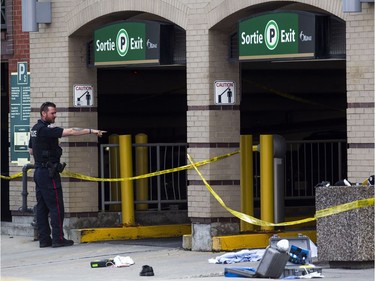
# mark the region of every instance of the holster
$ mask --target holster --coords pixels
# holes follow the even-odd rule
[[[61,173],[64,169],[66,165],[66,162],[60,163],[61,162],[51,163],[49,161],[48,166],[49,177],[52,178],[57,174],[55,173]]]

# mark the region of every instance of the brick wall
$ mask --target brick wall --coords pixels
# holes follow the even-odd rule
[[[90,75],[95,69],[86,69],[85,50],[87,41],[81,40],[77,44],[73,41],[69,49],[69,40],[66,30],[66,24],[63,16],[69,14],[72,7],[70,1],[52,1],[52,24],[39,24],[39,32],[32,33],[23,33],[28,39],[30,34],[30,57],[29,62],[31,81],[31,110],[30,123],[31,127],[40,118],[39,111],[40,105],[47,100],[56,103],[57,107],[56,125],[65,128],[75,127],[86,128],[97,128],[97,114],[96,105],[88,110],[81,110],[74,108],[73,99],[73,87],[75,83],[94,85],[95,91],[96,75]],[[62,138],[60,144],[63,149],[62,161],[67,163],[66,169],[78,173],[95,177],[98,173],[97,138],[92,135],[78,137]],[[64,177],[62,181],[64,193],[64,199],[67,216],[71,213],[94,212],[98,211],[98,201],[97,182],[85,181]],[[16,181],[12,182],[10,197],[10,210],[17,210],[21,204],[21,183]],[[15,15],[15,30],[21,29],[21,0],[17,0],[19,6],[14,7]],[[29,181],[29,188],[28,205],[32,207],[35,203],[34,184],[30,176]],[[17,46],[17,52],[24,53],[23,44],[29,45],[25,40],[15,39]],[[19,172],[20,166],[10,166],[11,173]],[[16,63],[22,58],[21,54],[18,60],[14,60],[15,66],[11,71],[16,71]]]
[[[230,31],[220,29],[220,23],[227,21],[236,21],[242,16],[240,12],[254,5],[266,2],[270,10],[276,1],[240,0],[210,1],[186,0],[156,1],[120,1],[110,0],[93,2],[76,0],[68,1],[52,0],[52,23],[48,25],[40,25],[39,32],[30,34],[30,66],[31,70],[32,124],[38,118],[37,107],[48,98],[58,103],[58,125],[65,127],[96,127],[97,121],[96,107],[89,111],[78,111],[74,109],[72,87],[76,83],[87,83],[96,86],[96,70],[87,68],[85,63],[85,45],[95,24],[102,25],[97,20],[105,15],[121,11],[140,11],[156,14],[179,25],[186,30],[187,66],[188,133],[189,151],[196,161],[206,159],[238,149],[239,143],[239,108],[235,106],[219,108],[213,104],[213,81],[227,79],[239,82],[239,71],[238,64],[231,64],[225,59],[227,47],[226,38]],[[362,14],[342,14],[342,0],[303,0],[298,2],[320,8],[347,21],[347,49],[348,131],[349,153],[348,160],[350,181],[360,181],[374,170],[374,126],[373,63],[374,59],[373,4],[363,4]],[[239,202],[231,195],[239,193],[239,158],[233,157],[220,164],[202,167],[204,174],[227,203],[238,210]],[[97,175],[96,139],[92,136],[63,139],[64,157],[71,170],[90,175]],[[199,178],[194,171],[189,171],[189,216],[218,217],[227,216],[209,194]],[[88,212],[96,210],[97,201],[96,183],[71,181],[65,181],[67,212]],[[19,201],[11,204],[15,208],[19,206]],[[14,167],[13,172],[18,171],[18,167]]]
[[[25,32],[22,32],[22,9],[21,4],[22,0],[13,0],[12,18],[10,24],[9,22],[11,35],[7,38],[13,41],[13,55],[8,59],[9,65],[9,72],[17,72],[17,62],[29,62],[30,57],[29,46],[29,33]]]
[[[346,46],[347,60],[347,100],[348,104],[347,113],[348,159],[348,178],[353,182],[362,182],[371,175],[373,175],[375,170],[374,149],[375,130],[374,113],[374,31],[374,4],[362,3],[362,13],[351,13],[347,15],[346,22],[347,42]]]
[[[83,37],[78,40],[69,37],[66,28],[65,17],[71,13],[72,3],[68,1],[52,1],[52,24],[39,24],[39,32],[31,34],[31,76],[33,82],[31,86],[32,105],[34,116],[30,123],[35,122],[38,117],[37,109],[43,101],[50,100],[56,103],[57,109],[56,125],[65,128],[77,127],[82,128],[97,128],[96,73],[96,69],[86,67],[86,45],[88,41]],[[80,174],[94,177],[98,175],[98,159],[97,138],[94,134],[76,137],[61,138],[60,144],[63,149],[62,161],[67,163],[66,169]],[[94,181],[80,181],[79,179],[65,178],[63,184],[66,213],[94,212],[98,211],[98,183]],[[74,84],[89,84],[94,86],[94,107],[84,109],[74,108],[73,88]]]

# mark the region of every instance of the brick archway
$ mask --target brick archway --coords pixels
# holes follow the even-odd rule
[[[260,12],[258,9],[262,10],[261,6],[266,6],[271,7],[277,5],[284,5],[290,3],[292,9],[297,9],[305,7],[310,7],[313,9],[327,12],[340,18],[345,20],[345,15],[342,10],[341,0],[334,1],[318,0],[285,1],[268,1],[268,2],[256,0],[241,0],[233,2],[234,1],[226,0],[217,5],[215,2],[211,4],[207,5],[206,12],[207,10],[208,28],[210,29],[225,19],[232,15],[237,13],[241,14],[241,10],[242,11],[253,6],[257,9],[256,13]]]
[[[105,1],[98,1],[89,5],[90,2],[84,1],[77,5],[73,13],[68,14],[66,18],[67,28],[67,32],[69,36],[74,33],[82,27],[91,22],[104,16],[126,11],[143,12],[152,14],[166,19],[178,25],[184,29],[187,27],[188,13],[188,7],[177,0],[173,0],[168,3],[164,1],[147,1],[143,0],[133,1],[109,0]]]

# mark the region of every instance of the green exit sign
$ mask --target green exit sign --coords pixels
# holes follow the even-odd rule
[[[172,57],[172,53],[169,42],[170,38],[168,34],[172,26],[155,22],[124,22],[126,21],[105,26],[94,31],[94,63],[96,66],[107,65],[145,64],[159,64],[169,60],[162,56],[167,53],[167,56]]]
[[[281,12],[260,15],[241,21],[239,25],[239,60],[246,60],[282,58],[309,57],[314,57],[315,51],[315,14],[303,13]]]

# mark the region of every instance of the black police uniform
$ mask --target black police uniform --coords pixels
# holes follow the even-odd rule
[[[51,124],[42,120],[38,120],[38,123],[34,125],[31,131],[31,143],[35,164],[34,180],[36,184],[37,214],[37,220],[39,236],[39,241],[40,247],[55,246],[64,246],[65,241],[69,241],[64,238],[63,230],[64,210],[63,195],[60,175],[58,167],[61,167],[60,160],[62,152],[58,139],[62,137],[63,132],[63,128],[50,126]],[[50,214],[52,231],[52,241],[51,238],[51,229],[49,223],[48,216]]]

